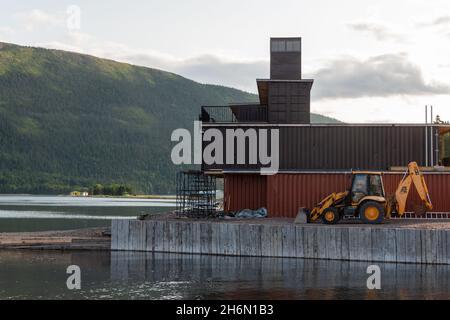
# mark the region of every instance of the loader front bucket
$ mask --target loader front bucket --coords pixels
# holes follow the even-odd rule
[[[309,210],[303,207],[300,207],[297,215],[294,221],[295,224],[305,224],[309,222],[310,222],[310,214]]]

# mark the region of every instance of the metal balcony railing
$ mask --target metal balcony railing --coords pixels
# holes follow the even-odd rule
[[[229,106],[202,106],[201,111],[200,120],[204,122],[231,123],[242,122],[267,122],[267,106],[263,105],[233,105]]]
[[[229,106],[202,106],[201,109],[200,121],[205,122],[231,123],[238,122],[236,117],[233,113]]]

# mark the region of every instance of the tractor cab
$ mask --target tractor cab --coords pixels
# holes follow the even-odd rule
[[[379,220],[382,213],[380,209],[386,201],[384,188],[381,173],[379,172],[354,171],[352,174],[352,180],[351,185],[348,191],[341,210],[341,216],[348,217],[358,217],[369,222],[372,220]],[[370,203],[377,203],[381,206],[366,206]]]
[[[368,196],[385,197],[385,193],[383,184],[381,174],[380,172],[370,172],[354,171],[352,177],[352,181],[351,188],[349,191],[350,201],[352,205],[358,205],[364,198]]]

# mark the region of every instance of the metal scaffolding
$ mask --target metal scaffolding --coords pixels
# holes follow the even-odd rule
[[[216,177],[207,175],[200,171],[189,170],[187,171],[182,171],[177,173],[176,212],[178,216],[183,216],[199,218],[204,218],[216,216]]]

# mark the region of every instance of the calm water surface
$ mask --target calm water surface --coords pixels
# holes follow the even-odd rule
[[[367,290],[366,285],[368,263],[335,261],[269,258],[211,256],[115,252],[8,251],[0,250],[0,299],[223,299],[450,299],[450,265],[379,264],[382,273],[380,290]],[[56,230],[109,225],[112,218],[126,219],[144,213],[164,212],[173,209],[173,201],[112,198],[84,198],[41,196],[0,196],[0,232],[9,231]],[[66,286],[66,268],[73,264],[81,266],[82,289],[77,291],[68,290]]]
[[[119,219],[126,219],[138,216],[139,214],[165,212],[172,210],[175,205],[174,200],[156,199],[101,198],[60,196],[41,196],[19,195],[0,195],[0,232],[32,231],[55,230],[63,230],[90,227],[105,226],[109,226],[112,218]]]
[[[76,252],[68,253],[37,251],[0,251],[0,299],[161,299],[359,299],[450,299],[450,266],[399,264],[379,264],[382,273],[381,290],[366,290],[366,273],[367,263],[318,260],[212,256],[113,252]],[[66,267],[72,264],[80,265],[81,271],[81,290],[71,291],[66,288]]]

